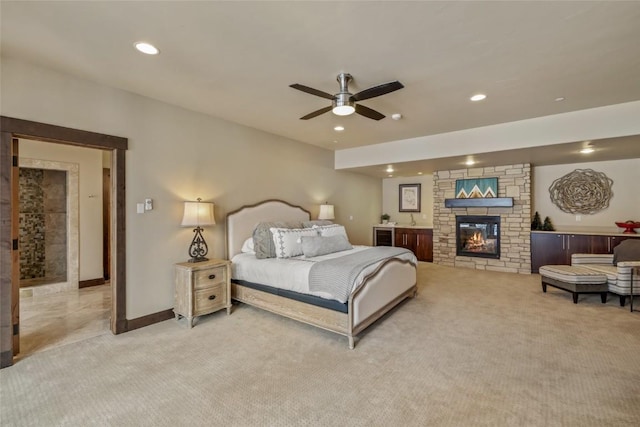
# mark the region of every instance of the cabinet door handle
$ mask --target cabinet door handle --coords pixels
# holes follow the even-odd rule
[[[211,295],[207,298],[210,300],[214,300],[216,297],[216,295]]]
[[[216,275],[214,274],[212,274],[207,277],[211,280],[215,279]]]

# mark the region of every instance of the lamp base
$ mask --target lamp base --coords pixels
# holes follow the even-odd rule
[[[194,230],[195,235],[191,244],[189,248],[189,254],[192,258],[187,262],[193,263],[200,262],[209,260],[205,257],[208,252],[208,247],[202,235],[202,228],[197,226]]]

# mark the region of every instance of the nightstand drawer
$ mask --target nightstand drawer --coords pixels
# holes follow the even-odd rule
[[[194,285],[195,289],[209,288],[215,285],[222,284],[226,282],[226,273],[227,269],[226,266],[222,266],[216,268],[197,271],[194,274]]]
[[[221,283],[208,288],[195,291],[194,298],[194,315],[198,315],[214,311],[221,308],[226,307],[227,302],[226,289],[225,283]]]

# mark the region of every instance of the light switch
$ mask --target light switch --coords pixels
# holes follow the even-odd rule
[[[145,211],[145,204],[143,203],[137,203],[137,213],[139,214],[143,214]]]
[[[144,205],[144,209],[148,211],[153,209],[153,202],[151,198],[146,198],[145,201]]]

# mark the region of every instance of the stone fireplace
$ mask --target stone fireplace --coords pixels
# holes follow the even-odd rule
[[[531,274],[530,230],[531,218],[531,164],[516,164],[493,167],[438,171],[433,174],[434,184],[434,220],[433,237],[434,263],[451,266],[526,274]],[[458,227],[456,217],[460,216],[477,217],[499,217],[499,223],[495,239],[500,249],[490,256],[480,256],[467,250],[459,251],[459,238],[456,233]],[[498,198],[512,198],[513,206],[463,206],[445,207],[445,199],[455,199],[456,180],[478,178],[498,177]],[[477,245],[475,251],[484,243],[477,241],[470,246]],[[478,221],[472,220],[467,222],[474,224]],[[489,224],[487,232],[492,231]],[[489,247],[485,241],[485,250]],[[472,227],[465,227],[467,231]]]
[[[476,216],[460,215],[456,217],[456,239],[457,243],[456,252],[456,256],[463,256],[500,259],[500,216]]]

